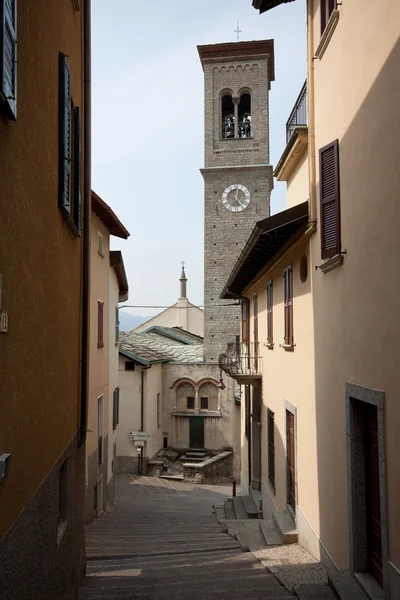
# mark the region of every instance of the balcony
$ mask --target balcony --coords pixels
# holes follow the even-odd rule
[[[236,380],[238,384],[243,385],[260,383],[262,376],[262,361],[260,343],[249,343],[237,342],[228,344],[226,352],[219,357],[219,367],[231,377]]]
[[[288,143],[291,137],[295,131],[296,127],[307,127],[307,82],[305,82],[296,101],[288,120],[286,124],[286,143]]]

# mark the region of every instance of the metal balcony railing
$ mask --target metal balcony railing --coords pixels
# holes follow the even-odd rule
[[[234,379],[247,377],[252,378],[260,378],[262,375],[262,361],[260,343],[249,343],[237,342],[227,344],[227,351],[219,356],[219,367]]]
[[[305,82],[302,88],[286,124],[286,142],[288,143],[295,130],[296,127],[301,126],[307,126],[307,82]]]

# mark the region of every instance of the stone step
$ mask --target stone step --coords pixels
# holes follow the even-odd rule
[[[342,570],[340,571],[333,571],[328,573],[328,579],[331,586],[340,600],[367,600],[368,596],[364,592],[349,571]],[[384,597],[382,589],[382,598]]]
[[[255,552],[264,549],[266,545],[265,539],[260,531],[254,531],[247,529],[240,531],[236,534],[236,536],[244,552],[248,552],[246,551]]]
[[[337,600],[337,597],[333,591],[329,584],[306,584],[304,585],[299,585],[294,587],[294,590],[299,600]]]
[[[193,450],[193,451],[190,450],[185,453],[187,455],[185,456],[192,457],[205,458],[206,456],[206,452],[204,451],[197,451]]]
[[[258,519],[258,509],[254,500],[253,496],[249,495],[245,495],[247,496],[242,496],[245,507],[246,512],[249,518]]]
[[[244,504],[243,497],[239,496],[236,496],[232,498],[232,500],[233,505],[235,514],[237,519],[244,519],[248,518],[247,512]]]
[[[298,532],[294,521],[290,514],[286,511],[282,511],[277,513],[272,513],[274,524],[277,530],[281,537],[284,544],[290,544],[298,542]]]
[[[178,481],[183,481],[184,479],[183,473],[182,475],[171,475],[165,474],[158,477],[161,479],[166,479]]]
[[[282,545],[282,538],[280,534],[275,527],[272,520],[269,521],[265,520],[259,520],[260,530],[263,535],[267,545]]]
[[[225,503],[224,507],[225,511],[225,517],[227,520],[231,520],[236,519],[236,516],[234,507],[232,499],[228,499]]]
[[[199,463],[203,462],[206,458],[205,456],[203,457],[201,457],[184,455],[179,458],[179,461],[184,463],[186,462],[195,463]]]

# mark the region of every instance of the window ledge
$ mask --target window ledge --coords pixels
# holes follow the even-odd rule
[[[332,13],[321,37],[320,42],[315,52],[315,58],[321,59],[327,47],[339,20],[339,10],[335,9]]]
[[[103,348],[104,347],[104,343],[102,342],[100,343],[98,343],[97,346],[99,348]]]
[[[67,229],[72,236],[76,237],[80,237],[82,235],[81,234],[75,223],[73,219],[69,213],[62,209],[62,215],[64,223]]]
[[[186,410],[173,410],[172,413],[173,416],[184,417],[196,416],[211,417],[222,417],[221,411],[219,410],[215,411],[205,410],[205,409],[197,411],[192,409],[188,409]]]
[[[296,344],[280,344],[280,347],[284,349],[286,351],[294,351],[295,345]]]
[[[338,254],[334,256],[325,260],[322,264],[317,267],[319,269],[325,274],[338,267],[342,265],[343,263],[343,254]]]
[[[226,142],[242,140],[254,140],[254,138],[252,137],[239,137],[225,138],[221,137],[219,138],[220,142]]]
[[[264,346],[271,350],[273,349],[275,344],[272,342],[270,343],[266,342],[268,343],[264,343]]]

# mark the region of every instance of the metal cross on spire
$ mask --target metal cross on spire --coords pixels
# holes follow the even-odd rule
[[[239,43],[239,34],[243,31],[239,29],[239,21],[237,21],[237,29],[233,31],[236,33],[237,33],[237,40]]]
[[[185,264],[185,261],[181,261],[183,262],[180,264],[182,264],[182,268],[184,268]]]

